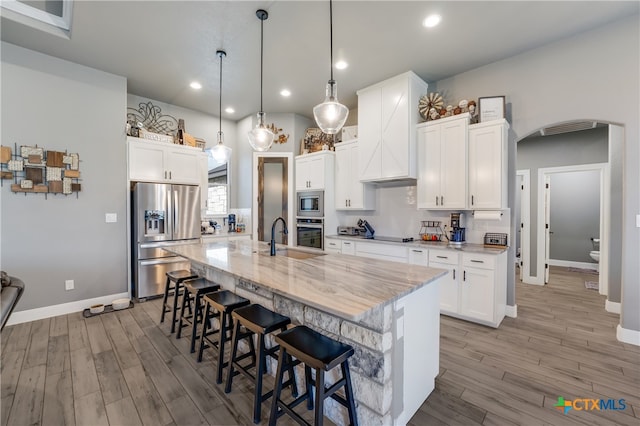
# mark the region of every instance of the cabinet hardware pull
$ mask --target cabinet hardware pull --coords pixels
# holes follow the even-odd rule
[[[485,262],[481,260],[477,260],[471,259],[471,262],[476,263],[483,263]]]
[[[443,259],[448,259],[448,256],[442,256],[438,255],[435,257]]]
[[[167,176],[167,171],[164,171],[164,177],[166,180]]]
[[[173,172],[169,171],[169,179],[172,179],[172,173]]]
[[[444,198],[445,197],[441,196],[441,204],[440,202],[441,206],[444,206]]]
[[[472,194],[471,199],[471,204],[474,205],[474,197]]]
[[[412,251],[418,253],[422,253],[422,251],[420,250],[412,249]]]
[[[453,278],[455,281],[456,277],[456,272],[455,271],[457,270],[453,269],[452,272],[453,270]]]
[[[436,206],[440,205],[438,203],[438,196],[436,196]]]
[[[466,281],[466,271],[463,271],[463,281]]]

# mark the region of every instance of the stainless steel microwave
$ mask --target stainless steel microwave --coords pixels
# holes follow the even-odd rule
[[[324,217],[324,191],[305,191],[301,192],[297,192],[297,217]]]

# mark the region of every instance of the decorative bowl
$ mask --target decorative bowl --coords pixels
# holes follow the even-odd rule
[[[103,312],[104,310],[104,304],[98,304],[90,306],[89,310],[91,314],[98,314]]]
[[[126,298],[121,298],[123,299],[117,299],[112,301],[112,306],[114,310],[119,310],[128,308],[130,304],[130,299]]]

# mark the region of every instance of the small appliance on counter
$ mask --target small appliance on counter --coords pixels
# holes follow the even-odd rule
[[[359,235],[359,228],[351,226],[338,226],[337,231],[338,235],[356,236]]]
[[[357,223],[358,226],[365,229],[365,233],[364,237],[367,239],[371,239],[374,238],[375,231],[372,227],[366,220],[360,219],[359,219]]]
[[[449,239],[449,245],[459,247],[466,243],[465,235],[464,220],[464,213],[451,213],[451,217],[450,221],[452,230],[451,231],[451,236]]]
[[[229,214],[228,217],[228,232],[236,232],[236,215],[234,214]]]
[[[488,248],[507,248],[508,244],[507,243],[508,237],[506,233],[486,233],[484,236],[484,246]]]

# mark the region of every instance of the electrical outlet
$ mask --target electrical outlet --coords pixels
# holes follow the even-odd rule
[[[640,214],[638,215],[636,215],[636,227],[640,228]]]
[[[117,222],[117,213],[106,213],[105,216],[105,222],[108,223],[113,223]]]
[[[69,291],[74,289],[74,280],[65,280],[65,290]]]

